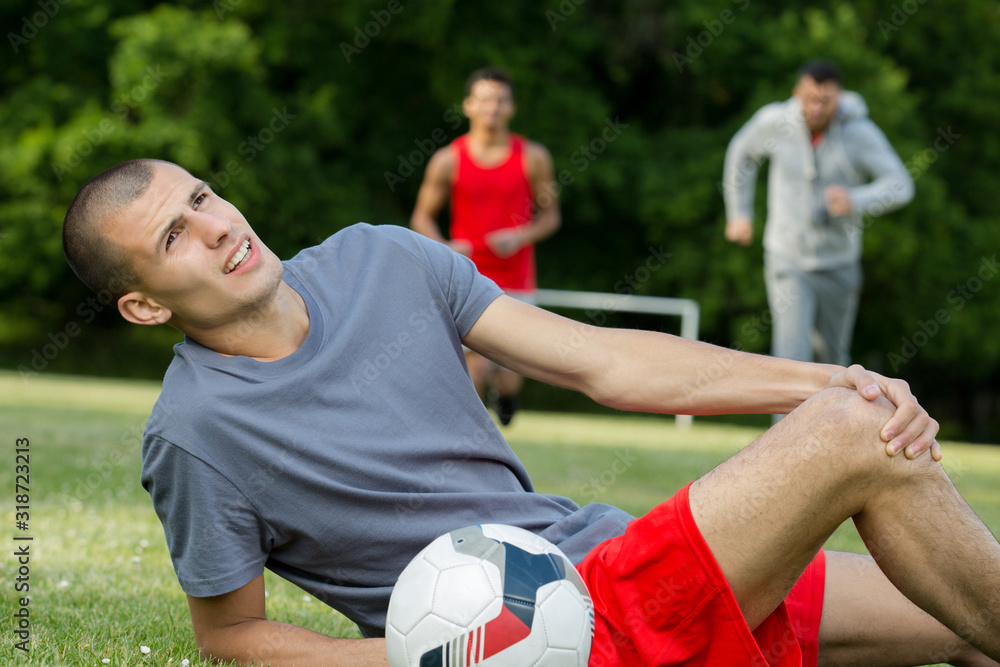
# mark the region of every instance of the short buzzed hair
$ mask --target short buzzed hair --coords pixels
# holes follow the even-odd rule
[[[823,84],[829,82],[833,82],[840,86],[841,85],[841,74],[839,69],[833,62],[826,60],[814,60],[808,62],[801,66],[798,72],[798,80],[805,76],[810,76],[817,84]]]
[[[86,183],[75,196],[67,211],[63,227],[62,241],[64,253],[71,268],[84,284],[96,293],[109,293],[114,300],[142,286],[142,282],[127,252],[118,244],[110,240],[105,232],[105,225],[118,210],[136,200],[146,192],[154,176],[154,166],[159,160],[137,159],[121,163],[103,172]]]
[[[475,70],[467,79],[465,85],[465,94],[467,98],[470,95],[473,87],[476,82],[483,80],[493,81],[507,85],[513,96],[513,77],[509,71],[500,67],[490,66]]]

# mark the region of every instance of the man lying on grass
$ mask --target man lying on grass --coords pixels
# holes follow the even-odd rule
[[[902,383],[867,371],[757,356],[657,333],[585,326],[504,296],[467,258],[401,227],[354,225],[283,263],[267,249],[239,211],[184,169],[168,162],[139,160],[118,165],[85,184],[69,208],[64,229],[64,250],[73,269],[92,290],[112,292],[123,317],[139,325],[169,324],[184,333],[145,433],[142,478],[164,527],[178,579],[187,594],[198,647],[205,655],[245,664],[385,665],[383,626],[390,591],[400,571],[416,552],[441,533],[475,523],[519,525],[551,540],[578,563],[598,609],[591,665],[809,665],[822,664],[913,665],[944,661],[959,665],[997,665],[1000,658],[1000,545],[956,491],[938,462],[937,426]],[[463,362],[463,344],[506,368],[549,383],[578,390],[613,408],[666,413],[790,413],[757,441],[641,518],[634,519],[617,508],[538,493],[478,399]],[[339,639],[266,619],[263,573],[266,566],[354,620],[368,639]],[[821,551],[828,535],[850,517],[875,557]]]

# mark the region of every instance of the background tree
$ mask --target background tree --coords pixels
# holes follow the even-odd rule
[[[1000,285],[995,258],[1000,237],[991,181],[1000,170],[1000,137],[991,132],[1000,85],[1000,8],[984,0],[898,3],[707,0],[597,2],[593,0],[416,3],[405,0],[266,3],[261,0],[222,0],[155,5],[133,1],[17,0],[0,6],[4,39],[0,87],[0,363],[30,382],[34,373],[73,372],[159,377],[178,337],[173,331],[124,327],[105,299],[88,294],[65,265],[60,248],[60,223],[72,194],[92,175],[124,159],[149,155],[181,162],[237,205],[282,258],[356,221],[405,225],[429,154],[466,130],[459,109],[465,75],[484,64],[503,64],[516,74],[516,130],[544,142],[551,149],[560,183],[565,229],[539,248],[541,285],[552,288],[625,291],[695,298],[701,303],[703,339],[763,353],[770,340],[759,240],[749,251],[725,243],[719,183],[727,141],[752,112],[767,102],[788,98],[800,63],[821,56],[841,63],[847,88],[859,91],[918,183],[916,200],[898,212],[866,221],[864,290],[853,357],[873,368],[909,379],[951,436],[1000,441],[1000,337]],[[645,282],[623,282],[660,246],[671,258]],[[534,389],[536,405],[570,405],[566,394]],[[612,324],[671,328],[650,318],[615,316]],[[757,218],[765,212],[762,174]]]

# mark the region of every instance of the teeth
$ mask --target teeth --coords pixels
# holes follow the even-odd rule
[[[242,263],[250,254],[250,243],[248,239],[228,264],[225,273],[229,273]]]

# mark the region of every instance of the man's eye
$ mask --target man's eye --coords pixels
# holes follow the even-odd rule
[[[173,241],[179,233],[175,231],[171,231],[168,235],[166,239],[166,249],[169,249]]]
[[[198,207],[203,201],[207,196],[207,194],[203,193],[199,195],[198,195],[196,199],[194,200],[193,205],[193,206],[196,210]]]

